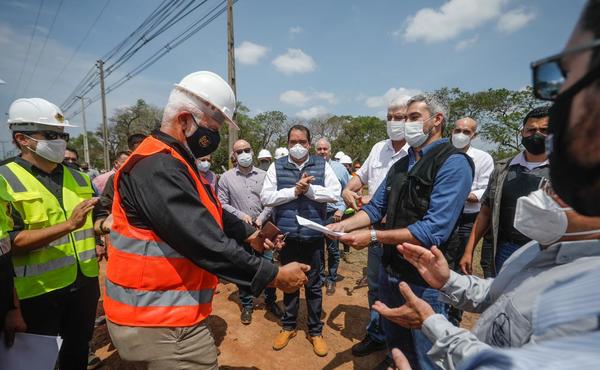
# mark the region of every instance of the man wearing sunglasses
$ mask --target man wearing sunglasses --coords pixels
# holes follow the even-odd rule
[[[97,199],[93,197],[93,190],[88,176],[62,164],[69,135],[63,131],[72,126],[65,119],[57,106],[43,99],[17,99],[10,105],[8,122],[14,141],[21,154],[12,161],[0,167],[0,174],[7,183],[7,190],[12,199],[12,215],[14,227],[10,235],[12,241],[16,291],[20,302],[20,309],[29,333],[55,336],[60,335],[63,340],[58,360],[60,369],[86,369],[88,364],[88,343],[92,337],[99,291],[96,249],[91,212]]]

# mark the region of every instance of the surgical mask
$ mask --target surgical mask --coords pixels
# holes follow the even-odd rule
[[[192,120],[193,120],[197,128],[195,132],[185,139],[188,146],[195,158],[199,158],[208,155],[212,153],[217,149],[220,142],[220,135],[218,131],[214,131],[205,127],[199,125],[194,117],[192,115]]]
[[[252,153],[248,153],[244,152],[238,155],[237,156],[237,161],[240,166],[246,168],[251,166],[252,165],[253,157]]]
[[[424,123],[433,118],[435,116],[431,116],[431,117],[424,121],[420,121],[406,122],[405,127],[405,135],[406,141],[412,148],[419,147],[425,143],[429,137],[429,133],[425,133],[423,130],[424,126]]]
[[[462,149],[469,145],[471,140],[471,137],[461,132],[462,133],[457,133],[452,135],[452,144],[458,149]]]
[[[566,211],[573,210],[570,208],[563,208],[549,195],[544,191],[540,189],[518,199],[517,201],[514,222],[514,227],[520,232],[529,238],[538,242],[542,245],[550,245],[556,242],[564,236],[572,236],[593,234],[600,232],[600,230],[593,230],[578,232],[567,233],[568,221]]]
[[[405,135],[405,120],[400,120],[402,121],[387,121],[387,125],[386,125],[388,137],[392,140],[395,141],[400,141],[404,139]]]
[[[534,155],[538,155],[545,152],[545,136],[537,132],[536,133],[527,137],[522,137],[521,142],[522,144],[528,152]]]
[[[305,157],[308,153],[308,149],[303,146],[300,144],[295,144],[291,149],[290,147],[289,152],[293,159],[299,160]]]
[[[66,140],[61,139],[47,140],[41,140],[33,138],[27,135],[24,135],[28,138],[37,142],[36,148],[32,149],[28,147],[27,148],[41,157],[46,159],[51,162],[56,163],[61,163],[64,159],[64,155],[66,150],[67,144]]]
[[[199,171],[204,173],[208,171],[209,170],[211,166],[211,162],[209,161],[200,161],[197,163],[197,167]]]

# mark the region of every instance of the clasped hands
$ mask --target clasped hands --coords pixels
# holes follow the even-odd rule
[[[294,192],[296,197],[299,197],[304,194],[309,190],[310,186],[310,184],[314,181],[315,177],[313,176],[308,175],[307,173],[303,173],[300,180],[296,183]]]

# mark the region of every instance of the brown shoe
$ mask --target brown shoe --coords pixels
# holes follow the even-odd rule
[[[328,353],[328,348],[326,343],[322,335],[318,335],[320,336],[313,336],[309,337],[309,341],[312,343],[314,352],[319,356],[323,357],[327,355]]]
[[[281,330],[280,332],[275,339],[273,343],[273,349],[276,350],[280,350],[287,346],[287,345],[292,338],[296,336],[297,332],[296,330],[291,331],[285,330]]]

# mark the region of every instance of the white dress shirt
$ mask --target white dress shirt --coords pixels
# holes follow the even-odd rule
[[[369,195],[373,195],[386,177],[389,170],[394,163],[408,154],[409,145],[405,144],[398,152],[395,151],[391,139],[386,139],[374,145],[369,154],[369,155],[361,167],[356,173],[362,183],[368,185]]]
[[[536,168],[544,166],[549,164],[549,160],[547,159],[542,162],[530,162],[526,160],[525,156],[524,151],[521,152],[515,156],[510,163],[510,166],[516,165],[520,165],[524,167],[529,171],[530,171]]]
[[[480,211],[482,197],[486,189],[492,172],[494,168],[494,162],[492,156],[486,152],[470,146],[466,153],[473,161],[475,169],[473,183],[472,182],[471,192],[477,197],[478,201],[475,203],[466,201],[463,213],[476,213]]]
[[[286,188],[277,190],[277,179],[275,163],[272,163],[268,169],[262,189],[261,194],[261,200],[264,206],[269,207],[275,207],[289,202],[296,199],[295,191],[295,187]],[[310,184],[308,191],[304,195],[310,199],[322,203],[334,203],[338,201],[338,196],[341,191],[341,186],[333,170],[329,164],[325,162],[324,186]],[[309,160],[309,156],[302,164],[298,165],[288,157],[288,162],[294,165],[301,171]]]

